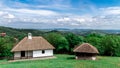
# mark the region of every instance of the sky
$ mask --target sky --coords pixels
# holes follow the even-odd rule
[[[61,28],[78,29],[120,29],[120,0],[0,0],[0,26],[3,26],[17,28],[28,28],[33,29],[31,28],[38,29],[42,29],[57,28]]]

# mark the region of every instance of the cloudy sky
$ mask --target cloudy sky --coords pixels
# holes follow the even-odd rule
[[[17,28],[33,28],[37,29],[50,28],[66,28],[75,29],[73,28],[82,29],[120,29],[120,0],[0,0],[0,26],[5,26]]]

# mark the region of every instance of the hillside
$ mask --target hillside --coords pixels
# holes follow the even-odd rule
[[[99,30],[85,29],[59,29],[61,28],[57,29],[19,29],[7,27],[0,26],[0,33],[3,32],[7,33],[7,35],[17,37],[20,35],[24,35],[24,36],[28,33],[30,32],[34,35],[36,36],[41,35],[47,32],[56,32],[67,33],[68,32],[76,34],[83,35],[89,34],[94,32],[98,33],[109,34],[119,34],[120,32],[120,30]]]
[[[4,32],[9,36],[21,39],[22,39],[25,35],[26,37],[29,32],[33,34],[35,36],[43,35],[41,34],[45,32],[43,31],[32,29],[17,29],[8,27],[4,27],[0,26],[0,33]]]

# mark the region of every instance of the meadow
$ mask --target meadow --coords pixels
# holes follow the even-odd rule
[[[76,60],[74,59],[74,55],[59,54],[54,55],[58,58],[43,60],[33,60],[25,61],[13,62],[9,62],[6,60],[0,60],[0,68],[120,68],[120,57],[115,57],[101,56],[97,56],[98,59],[96,61],[90,60]]]

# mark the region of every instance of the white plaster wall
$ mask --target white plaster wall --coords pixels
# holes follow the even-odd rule
[[[21,57],[21,52],[14,52],[14,57]]]
[[[53,50],[44,50],[45,52],[46,53],[42,54],[42,50],[35,50],[37,51],[33,51],[33,57],[40,57],[49,56],[53,56]]]

